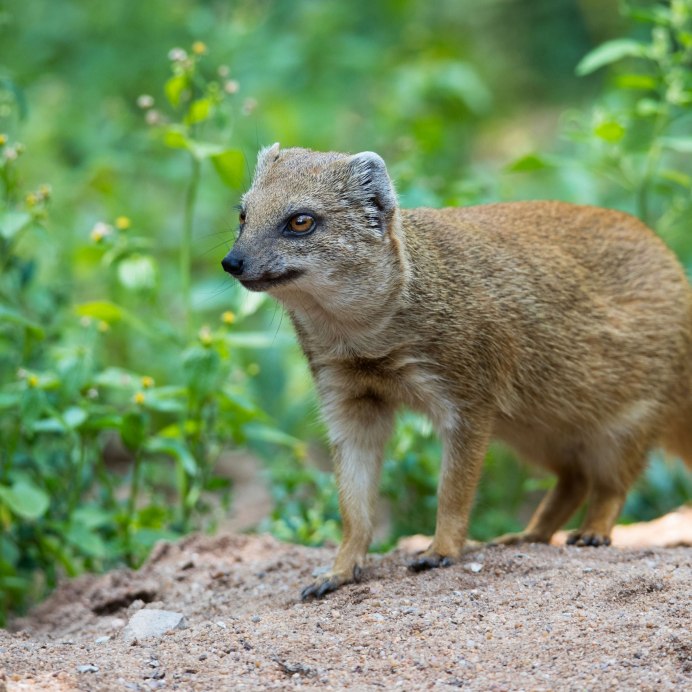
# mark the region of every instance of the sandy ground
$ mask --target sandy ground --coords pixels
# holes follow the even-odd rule
[[[421,574],[408,573],[405,564],[421,541],[407,540],[402,548],[384,556],[372,556],[364,582],[344,588],[321,601],[302,603],[296,597],[316,569],[329,565],[334,549],[312,549],[283,544],[267,536],[228,535],[215,537],[192,536],[174,545],[161,544],[140,572],[121,571],[98,577],[88,576],[66,583],[27,618],[13,622],[13,632],[0,631],[0,690],[301,689],[421,689],[458,687],[475,690],[692,689],[692,548],[479,547],[467,553],[458,565]],[[127,621],[143,607],[175,611],[185,616],[184,627],[158,637],[132,641],[127,638]]]

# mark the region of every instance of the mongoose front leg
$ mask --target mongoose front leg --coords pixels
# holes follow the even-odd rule
[[[414,571],[420,571],[440,566],[452,565],[459,557],[465,544],[468,524],[468,520],[489,439],[489,425],[481,420],[474,424],[468,421],[463,425],[442,433],[443,445],[443,453],[442,464],[438,486],[438,509],[435,535],[430,547],[409,564],[409,568]]]
[[[359,399],[352,399],[326,411],[326,417],[331,437],[343,528],[343,538],[331,571],[321,576],[301,591],[301,599],[319,598],[347,583],[359,580],[373,531],[373,517],[377,496],[384,447],[392,431],[393,412],[387,404],[371,397],[366,397]]]

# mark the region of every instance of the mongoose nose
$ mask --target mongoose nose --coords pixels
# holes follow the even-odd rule
[[[221,263],[224,270],[234,276],[239,276],[243,273],[244,267],[244,260],[240,257],[237,256],[232,253],[228,253],[224,258]]]

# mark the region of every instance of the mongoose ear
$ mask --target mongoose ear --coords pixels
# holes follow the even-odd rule
[[[269,166],[278,159],[280,148],[279,142],[276,142],[270,146],[262,148],[258,154],[255,172],[255,176],[257,176]]]
[[[366,212],[366,216],[371,226],[384,230],[384,225],[390,218],[397,205],[396,194],[384,161],[379,155],[373,152],[367,151],[351,156],[348,160],[351,182],[351,191],[355,199],[362,204]]]

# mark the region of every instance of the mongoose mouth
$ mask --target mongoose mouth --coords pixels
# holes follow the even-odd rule
[[[240,282],[246,289],[257,292],[266,291],[294,280],[302,275],[305,271],[297,269],[292,269],[280,275],[265,275],[257,279],[248,279],[238,278]]]

